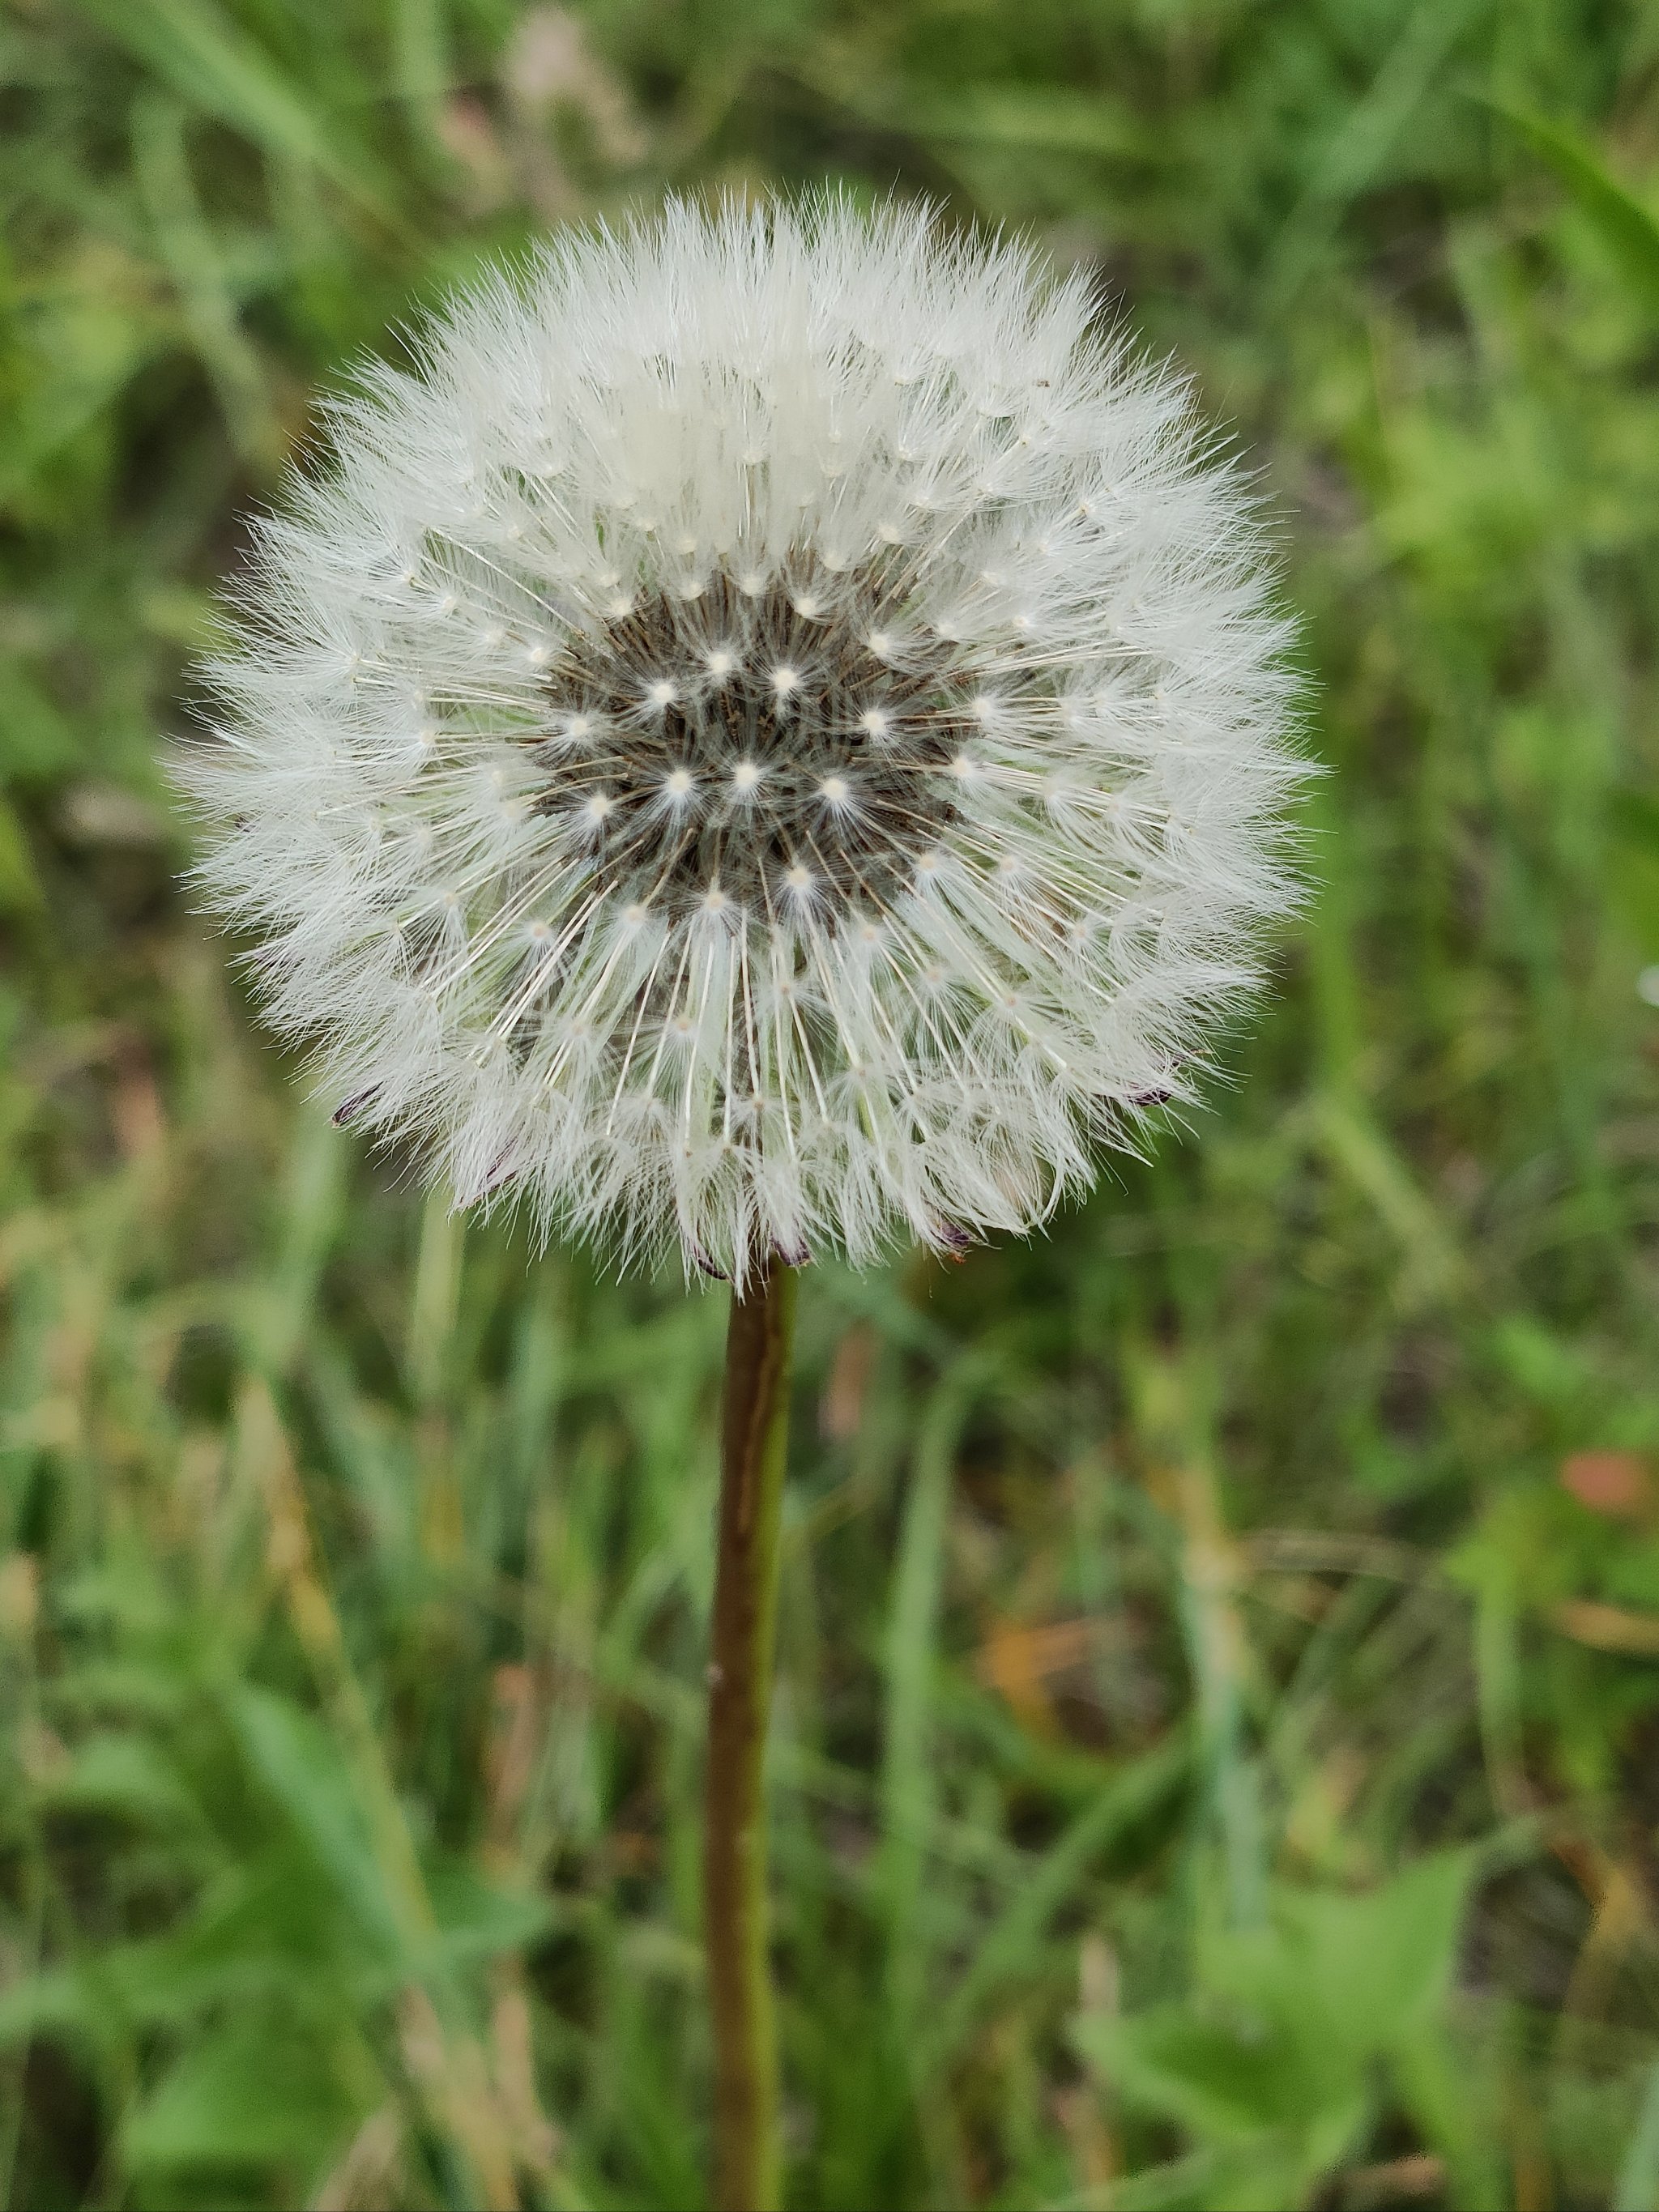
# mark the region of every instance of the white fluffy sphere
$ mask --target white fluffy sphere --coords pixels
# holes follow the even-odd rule
[[[1292,902],[1284,810],[1301,768],[1285,737],[1295,688],[1246,490],[1208,447],[1185,385],[1099,330],[1083,280],[1055,281],[1027,246],[959,237],[927,210],[830,200],[805,208],[672,205],[652,221],[553,240],[524,275],[495,275],[424,331],[416,374],[377,367],[333,413],[333,455],[259,531],[235,647],[215,668],[222,726],[184,771],[217,827],[198,876],[215,907],[260,939],[258,969],[273,1022],[317,1040],[343,1120],[416,1145],[464,1204],[520,1194],[541,1225],[599,1233],[626,1258],[679,1244],[690,1262],[743,1281],[769,1250],[870,1256],[907,1233],[944,1249],[1034,1224],[1092,1175],[1097,1146],[1131,1140],[1149,1103],[1189,1095],[1206,1024],[1254,985],[1259,926]]]

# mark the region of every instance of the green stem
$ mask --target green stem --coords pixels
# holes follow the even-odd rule
[[[733,1292],[728,1336],[722,1429],[722,1467],[711,1659],[705,1839],[705,1917],[715,2067],[715,2212],[777,2212],[780,2198],[776,2057],[768,1944],[763,1765],[773,1668],[780,1518],[786,1454],[788,1382],[796,1287],[794,1270],[774,1258],[745,1292]]]

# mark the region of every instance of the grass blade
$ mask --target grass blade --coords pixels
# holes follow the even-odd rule
[[[111,37],[188,104],[230,125],[272,155],[312,167],[368,212],[392,228],[402,228],[390,181],[357,150],[343,142],[338,118],[324,112],[254,40],[229,22],[206,0],[80,0],[80,4]]]
[[[1593,151],[1567,129],[1543,117],[1493,100],[1486,103],[1513,126],[1554,174],[1592,225],[1629,285],[1648,307],[1659,311],[1659,217],[1609,173]]]

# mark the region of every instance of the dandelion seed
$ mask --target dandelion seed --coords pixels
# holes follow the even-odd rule
[[[1162,1099],[1190,1097],[1209,1022],[1254,987],[1261,930],[1295,901],[1284,822],[1302,767],[1288,738],[1296,689],[1242,477],[1212,454],[1184,387],[1097,323],[1089,291],[1016,242],[963,243],[922,210],[861,211],[830,198],[805,209],[669,206],[658,219],[550,241],[527,276],[494,276],[428,326],[421,370],[379,380],[336,410],[337,458],[260,531],[240,639],[216,669],[229,743],[200,748],[183,773],[222,827],[198,871],[206,896],[260,939],[269,1013],[284,1033],[319,1035],[341,1115],[414,1140],[462,1199],[522,1197],[544,1234],[562,1225],[744,1284],[781,1255],[837,1250],[862,1263],[906,1236],[951,1253],[990,1232],[1028,1231]],[[387,591],[389,542],[407,580]]]

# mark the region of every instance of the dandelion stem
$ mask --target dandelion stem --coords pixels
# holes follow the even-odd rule
[[[787,1392],[796,1290],[795,1269],[774,1258],[750,1289],[732,1294],[723,1407],[722,1464],[711,1663],[705,1842],[706,1937],[715,2063],[714,2203],[718,2212],[778,2212],[780,2182],[776,2118],[777,2068],[768,1943],[763,1762],[771,1688],[777,1587],[778,1540],[787,1440]]]

